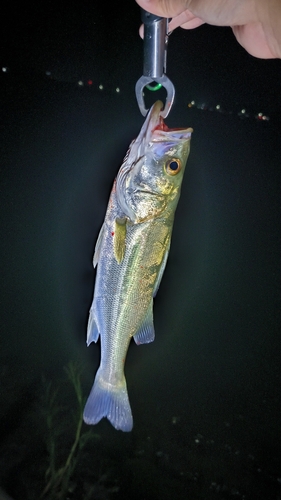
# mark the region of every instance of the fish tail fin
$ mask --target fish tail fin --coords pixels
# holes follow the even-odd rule
[[[133,426],[133,420],[127,390],[125,377],[122,385],[115,386],[105,381],[102,375],[101,367],[99,369],[95,378],[94,384],[85,406],[83,417],[86,424],[93,425],[97,424],[105,416],[117,430],[121,430],[125,432],[131,431]]]

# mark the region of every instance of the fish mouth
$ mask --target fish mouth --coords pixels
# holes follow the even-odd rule
[[[131,147],[130,158],[139,158],[144,155],[148,144],[152,142],[165,142],[172,141],[176,143],[182,140],[190,139],[193,128],[169,128],[164,122],[161,112],[164,107],[162,101],[158,100],[154,104],[150,109],[143,125],[137,138]]]
[[[143,135],[143,143],[156,142],[162,142],[170,140],[177,142],[181,140],[185,140],[190,138],[193,131],[193,128],[170,128],[165,124],[164,119],[161,114],[160,114],[164,107],[162,101],[158,100],[154,104],[151,108],[143,126],[145,128],[145,132]]]
[[[149,137],[147,136],[152,134],[154,130],[158,129],[164,126],[164,120],[161,114],[160,114],[164,107],[162,101],[158,100],[154,104],[151,108],[147,117],[144,126],[147,122],[147,128],[146,135],[147,139]]]
[[[138,169],[138,164],[147,153],[152,143],[171,143],[172,146],[178,144],[182,141],[185,142],[191,138],[192,128],[176,128],[170,129],[164,122],[161,112],[164,107],[162,101],[158,100],[154,104],[149,111],[147,116],[137,137],[131,144],[122,166],[117,176],[116,187],[117,200],[123,212],[130,220],[134,221],[136,216],[128,198],[128,194],[126,185],[127,179],[129,174]],[[159,193],[144,189],[140,189],[144,196],[157,197],[164,196]]]

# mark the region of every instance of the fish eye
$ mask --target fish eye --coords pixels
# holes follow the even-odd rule
[[[169,175],[176,175],[181,169],[181,162],[179,159],[175,159],[175,158],[173,159],[169,159],[166,163],[165,167],[166,171]]]

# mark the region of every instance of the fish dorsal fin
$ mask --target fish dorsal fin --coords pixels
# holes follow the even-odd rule
[[[93,264],[94,268],[95,268],[98,262],[100,254],[100,251],[103,239],[104,231],[104,222],[101,228],[96,242],[94,255],[93,260]]]
[[[114,254],[116,261],[120,264],[124,257],[126,244],[125,239],[126,241],[126,226],[127,220],[124,216],[124,218],[116,218],[115,220],[114,241]]]
[[[146,316],[141,326],[137,332],[133,337],[137,345],[149,343],[154,341],[155,335],[154,327],[153,322],[153,300],[151,300]]]

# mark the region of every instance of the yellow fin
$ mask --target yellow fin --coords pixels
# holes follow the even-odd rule
[[[126,222],[127,222],[126,218],[117,218],[115,221],[114,242],[114,255],[118,264],[119,262],[120,264],[124,257],[126,243],[125,245],[126,233]]]

